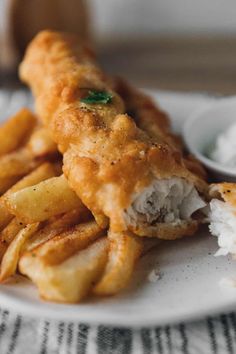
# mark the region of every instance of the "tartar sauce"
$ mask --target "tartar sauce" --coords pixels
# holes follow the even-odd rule
[[[224,132],[217,137],[215,143],[213,147],[209,153],[209,157],[213,160],[225,166],[233,168],[236,168],[236,123],[232,125]]]

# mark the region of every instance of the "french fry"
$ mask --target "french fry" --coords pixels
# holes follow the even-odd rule
[[[22,176],[8,176],[0,178],[0,197],[3,194],[18,181],[21,177]]]
[[[44,163],[29,174],[24,177],[10,188],[0,199],[0,230],[2,230],[10,221],[13,217],[9,211],[7,209],[4,201],[5,197],[10,195],[10,194],[22,189],[40,182],[51,177],[55,176],[57,172],[53,164],[49,163]]]
[[[54,217],[53,220],[48,220],[45,226],[41,228],[34,234],[30,240],[26,242],[25,249],[28,251],[30,251],[49,240],[62,233],[69,229],[78,223],[88,221],[91,219],[91,214],[88,210],[84,209],[83,210],[79,209],[75,209],[61,216]]]
[[[52,140],[49,134],[47,129],[43,127],[40,128],[36,130],[35,131],[31,136],[27,145],[34,156],[41,156],[39,157],[56,154],[58,152],[57,147],[57,146]]]
[[[5,205],[5,204],[1,198],[0,201],[0,230],[2,231],[7,225],[14,217],[7,209]]]
[[[30,132],[31,132],[37,121],[36,117],[27,109],[23,108],[12,117],[5,122],[0,126],[0,155],[3,155],[13,151],[17,148],[23,143],[24,143]]]
[[[54,164],[47,162],[45,162],[30,173],[24,177],[10,189],[6,192],[6,195],[9,195],[13,193],[23,189],[27,187],[32,186],[45,180],[55,176],[57,175],[57,168]]]
[[[26,188],[11,194],[4,199],[8,210],[11,213],[27,224],[46,220],[53,216],[64,213],[76,208],[84,209],[85,208],[73,190],[71,190],[65,177],[62,175],[59,177],[53,177],[36,185]]]
[[[23,149],[18,150],[6,155],[0,157],[0,167],[1,165],[0,173],[0,195],[4,194],[7,190],[24,176],[29,173],[43,163],[46,160],[42,157],[33,156],[31,152],[25,148],[21,148]],[[58,163],[58,170],[60,165]]]
[[[19,269],[21,273],[27,276],[37,285],[41,297],[47,300],[60,302],[75,303],[79,302],[87,295],[94,283],[98,280],[104,269],[107,260],[108,244],[108,239],[105,237],[96,241],[85,249],[76,253],[74,255],[58,265],[48,265],[43,262],[40,257],[34,256],[34,253],[27,252],[23,254],[19,261]]]
[[[110,232],[108,238],[110,243],[109,250],[109,258],[103,275],[99,282],[96,285],[93,290],[94,293],[98,295],[111,295],[115,294],[125,287],[128,283],[130,279],[134,269],[135,262],[140,256],[142,252],[143,246],[143,241],[139,238],[132,235],[128,233],[119,234]]]
[[[1,260],[8,247],[11,242],[21,229],[27,226],[20,221],[16,219],[18,218],[13,218],[10,223],[6,226],[0,234],[0,260]]]
[[[95,221],[92,221],[80,224],[79,224],[52,238],[47,242],[46,242],[39,247],[32,251],[36,257],[40,257],[43,262],[48,265],[56,265],[61,263],[78,251],[85,248],[99,237],[104,236],[104,231],[99,227]]]
[[[36,232],[39,226],[39,223],[34,223],[36,224],[31,224],[26,226],[21,230],[19,232],[10,244],[5,253],[2,260],[1,267],[0,276],[0,280],[1,282],[5,280],[11,276],[15,273],[20,255],[21,252],[27,239],[32,236],[33,233]]]
[[[29,150],[25,148],[23,148],[18,150],[0,157],[0,167],[1,165],[0,174],[0,181],[5,178],[10,178],[14,177],[19,178],[25,175],[30,172],[34,169],[40,164],[42,163],[42,160],[38,158],[35,158]]]

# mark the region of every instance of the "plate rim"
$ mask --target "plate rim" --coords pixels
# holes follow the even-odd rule
[[[233,311],[235,308],[235,302],[227,305],[218,306],[216,305],[206,312],[204,309],[194,314],[190,313],[180,316],[178,315],[170,318],[166,317],[157,319],[156,315],[143,317],[142,318],[137,315],[127,316],[124,321],[124,315],[114,318],[106,313],[105,315],[102,309],[96,311],[96,316],[93,316],[92,311],[85,313],[86,310],[79,314],[79,308],[77,314],[73,311],[76,306],[80,306],[80,304],[76,304],[72,305],[72,311],[69,312],[65,311],[63,315],[55,309],[44,308],[44,306],[38,306],[19,299],[12,296],[4,295],[0,290],[0,301],[4,303],[4,309],[26,316],[30,318],[48,320],[60,321],[78,323],[87,323],[90,325],[100,325],[126,328],[130,327],[138,329],[144,327],[153,327],[169,325],[174,325],[182,322],[187,323],[193,321],[203,320],[207,317],[214,315],[214,316]],[[65,306],[70,306],[70,305],[62,304]],[[61,304],[57,304],[57,306],[61,306]],[[45,304],[51,304],[45,302]]]

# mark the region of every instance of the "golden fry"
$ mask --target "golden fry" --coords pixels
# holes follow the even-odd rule
[[[18,181],[21,177],[22,176],[8,176],[0,178],[0,197],[3,194]]]
[[[56,169],[53,163],[45,162],[34,170],[29,174],[24,177],[9,190],[7,191],[6,195],[10,195],[10,194],[18,191],[27,187],[32,186],[45,180],[55,176],[57,175]]]
[[[53,220],[47,220],[46,225],[36,232],[33,236],[26,244],[25,248],[30,251],[49,240],[58,235],[64,232],[72,227],[78,223],[82,222],[87,221],[91,219],[91,215],[89,211],[85,209],[78,208],[71,211],[61,216],[54,217]]]
[[[3,155],[9,153],[19,147],[23,143],[24,143],[30,132],[31,132],[37,121],[35,116],[27,108],[23,108],[12,117],[5,122],[0,126],[0,155]]]
[[[40,164],[41,164],[42,160],[39,159],[34,157],[28,149],[24,148],[23,148],[16,151],[0,157],[0,167],[1,165],[0,174],[0,181],[4,178],[8,178],[17,177],[19,178],[25,175],[30,172],[34,169]]]
[[[92,291],[98,295],[111,295],[115,294],[125,287],[128,283],[130,279],[134,269],[135,262],[140,256],[142,252],[143,248],[143,241],[136,237],[128,233],[114,234],[110,233],[108,238],[110,242],[109,251],[109,258],[103,275],[101,279]]]
[[[27,145],[34,156],[40,156],[40,157],[54,154],[58,152],[56,144],[53,142],[49,135],[48,131],[44,127],[37,129],[31,136]]]
[[[44,163],[29,174],[27,175],[23,178],[17,183],[12,186],[0,199],[0,230],[2,230],[8,223],[12,218],[13,217],[9,211],[7,209],[4,200],[6,196],[11,194],[12,193],[22,189],[40,182],[51,177],[55,176],[56,172],[55,171],[54,165],[53,165],[49,163]]]
[[[8,244],[10,243],[20,230],[26,226],[25,224],[20,221],[16,218],[14,217],[4,230],[3,230],[0,235],[2,241],[3,240]]]
[[[36,257],[40,257],[43,262],[48,265],[56,265],[61,263],[78,251],[85,248],[99,237],[104,235],[104,231],[97,225],[95,221],[79,224],[69,229],[46,242],[42,245],[36,249],[32,251],[36,256]]]
[[[27,239],[32,236],[33,233],[36,232],[39,226],[39,223],[34,223],[36,224],[32,224],[28,225],[21,230],[19,232],[13,240],[7,249],[3,257],[1,265],[0,280],[0,281],[4,281],[5,280],[15,273],[20,255],[21,252]]]
[[[10,223],[6,226],[0,234],[0,260],[1,260],[7,248],[11,242],[21,229],[27,226],[20,221],[16,219],[18,218],[13,218]]]
[[[78,252],[60,264],[58,265],[48,265],[44,262],[32,252],[28,252],[24,253],[19,262],[19,269],[21,273],[28,276],[37,286],[42,297],[47,300],[60,302],[75,303],[81,301],[88,293],[94,283],[98,280],[104,269],[107,260],[108,244],[108,239],[105,237],[96,241],[85,249]]]
[[[14,216],[8,211],[5,205],[5,204],[1,198],[0,200],[0,230],[3,230],[4,226],[5,228],[7,224],[12,220]]]
[[[55,215],[67,212],[78,207],[84,208],[81,202],[74,192],[70,188],[63,174],[59,177],[53,177],[34,186],[28,187],[7,196],[6,195],[5,202],[7,207],[10,212],[26,223],[32,223],[46,220]]]

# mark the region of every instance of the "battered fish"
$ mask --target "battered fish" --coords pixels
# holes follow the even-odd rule
[[[109,224],[112,232],[121,232],[128,229],[138,235],[171,239],[193,234],[204,217],[200,210],[206,206],[207,192],[207,184],[199,175],[190,171],[187,167],[181,151],[175,138],[170,134],[168,120],[156,107],[153,111],[153,117],[136,124],[131,112],[126,112],[125,102],[115,90],[111,81],[97,65],[93,54],[88,48],[82,47],[75,36],[47,31],[38,34],[29,46],[20,69],[20,77],[31,87],[36,100],[36,111],[50,131],[53,139],[63,154],[63,170],[72,188],[94,215],[98,224],[104,228]],[[160,123],[152,125],[151,119],[156,119]]]

